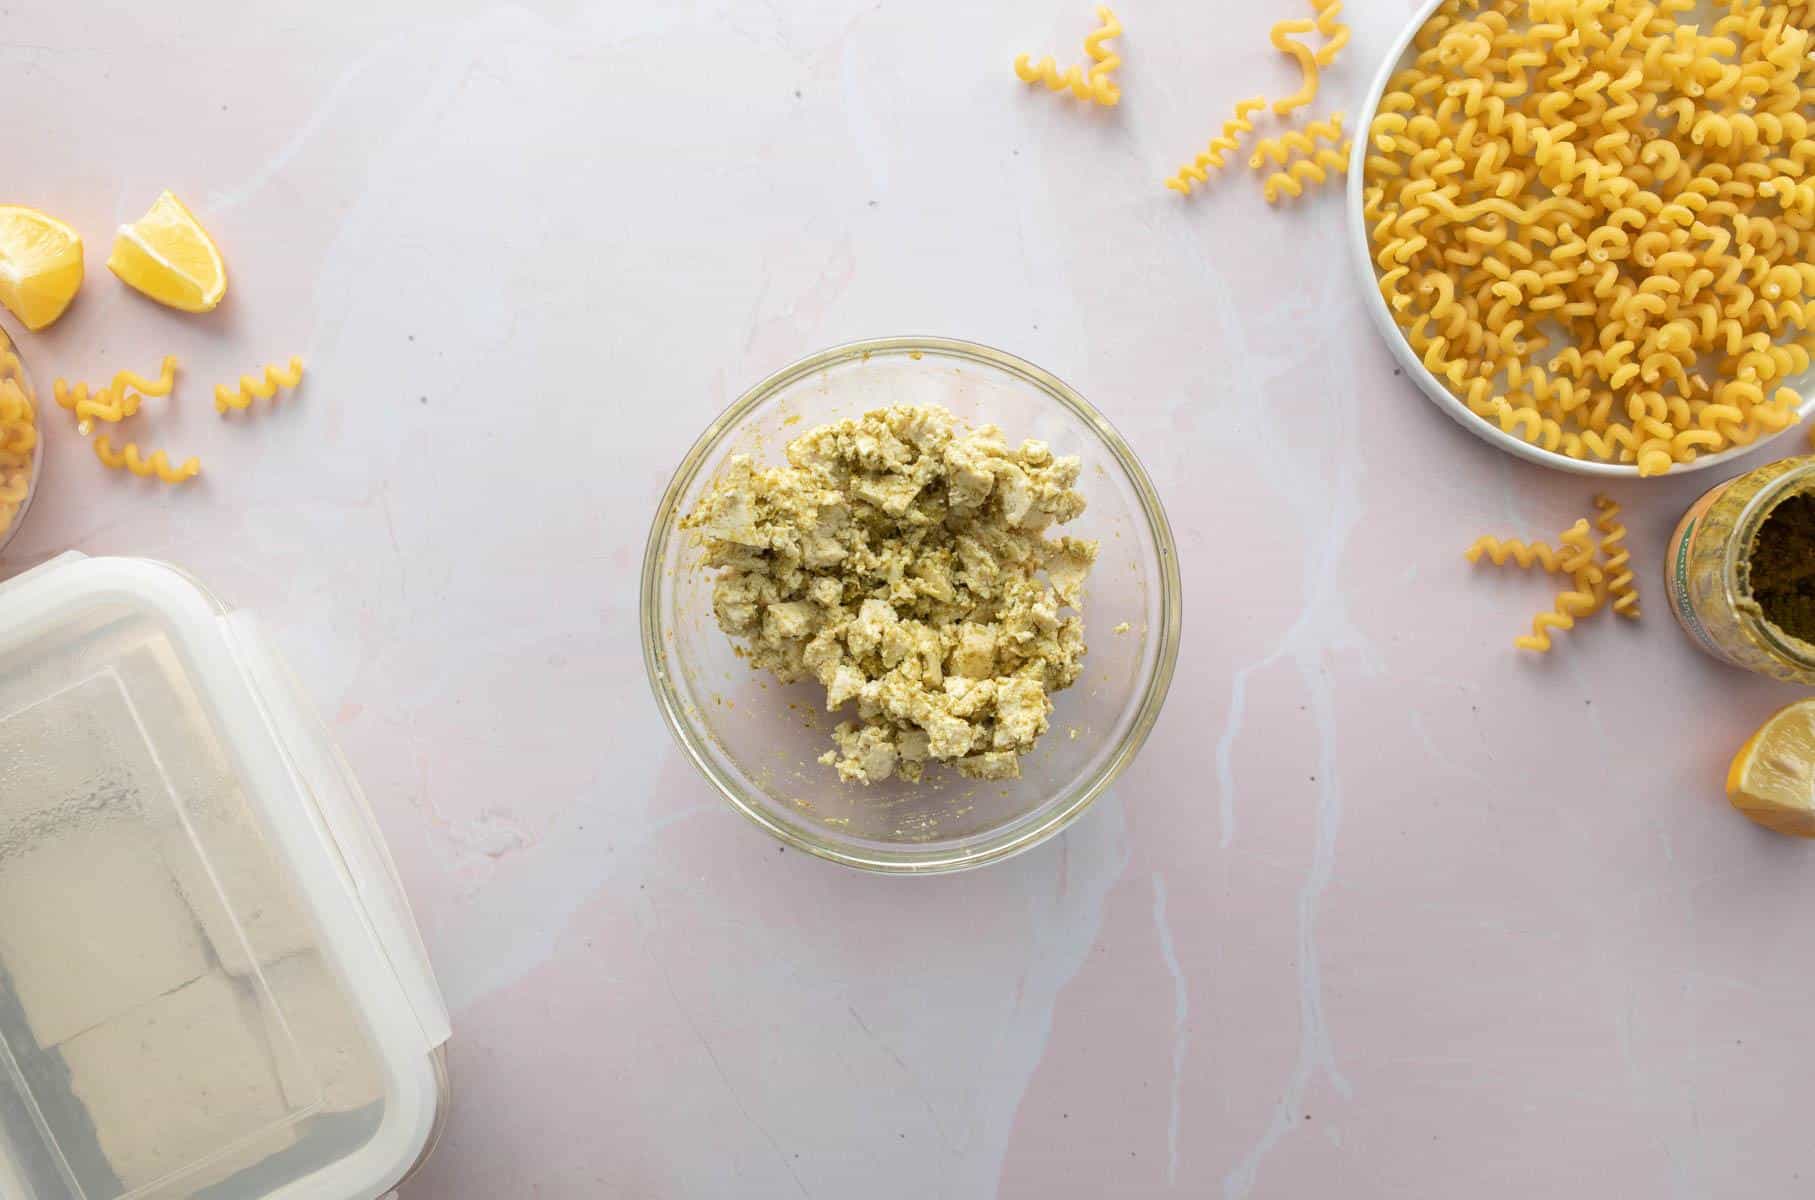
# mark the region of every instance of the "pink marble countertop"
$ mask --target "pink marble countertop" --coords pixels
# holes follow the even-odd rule
[[[444,1144],[404,1200],[516,1197],[1463,1196],[1775,1197],[1810,1194],[1806,1114],[1815,1095],[1815,1043],[1802,1044],[1815,963],[1800,913],[1815,907],[1811,851],[1739,820],[1720,795],[1726,758],[1766,713],[1799,694],[1702,658],[1672,624],[1655,583],[1667,528],[1716,474],[1622,486],[1648,610],[1636,626],[1599,619],[1542,661],[1509,646],[1549,593],[1538,579],[1468,570],[1459,551],[1479,532],[1544,534],[1589,511],[1590,483],[1516,462],[1468,436],[1398,378],[1349,273],[1336,194],[1269,211],[1243,170],[1187,203],[1158,184],[1216,129],[1235,96],[1290,87],[1296,73],[1265,41],[1274,7],[1123,1],[1124,104],[1099,112],[1015,84],[1016,52],[1077,56],[1090,4],[878,4],[324,3],[278,10],[209,0],[177,18],[152,5],[38,4],[9,14],[0,58],[13,89],[5,197],[60,214],[88,237],[88,287],[60,325],[22,342],[38,374],[91,377],[179,353],[187,380],[154,441],[207,463],[199,485],[170,491],[102,471],[55,421],[44,490],[4,566],[9,573],[67,548],[172,559],[269,622],[374,798],[453,1010],[457,1106]],[[637,652],[635,578],[651,509],[676,460],[738,390],[800,354],[851,338],[909,331],[968,337],[1030,357],[1090,395],[1146,459],[1179,534],[1187,607],[1179,680],[1147,750],[1090,815],[1037,851],[965,877],[873,879],[777,848],[697,779],[660,724]],[[224,246],[233,279],[228,303],[203,319],[162,311],[115,284],[101,265],[112,229],[168,186],[190,201]],[[311,363],[304,392],[262,414],[222,423],[206,399],[213,383],[296,351]],[[1409,4],[1354,0],[1355,35],[1318,103],[1352,110]]]

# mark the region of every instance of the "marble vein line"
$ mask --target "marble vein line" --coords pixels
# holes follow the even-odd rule
[[[1304,685],[1317,736],[1316,830],[1310,867],[1297,896],[1296,952],[1300,1017],[1300,1047],[1284,1091],[1261,1138],[1222,1180],[1227,1200],[1240,1200],[1250,1194],[1265,1156],[1301,1122],[1305,1091],[1318,1071],[1327,1073],[1338,1093],[1346,1098],[1351,1090],[1337,1068],[1324,1010],[1315,928],[1320,902],[1331,878],[1342,809],[1337,771],[1334,684],[1325,661],[1330,654],[1346,649],[1362,653],[1365,667],[1377,668],[1371,648],[1348,621],[1342,603],[1340,571],[1343,552],[1362,515],[1359,486],[1360,464],[1356,454],[1338,454],[1327,487],[1299,496],[1297,504],[1310,537],[1304,560],[1304,605],[1274,651],[1264,659],[1238,671],[1222,743],[1231,748],[1240,727],[1249,676],[1289,653]],[[1333,388],[1318,394],[1336,446],[1356,446],[1357,403],[1349,389]],[[1233,819],[1233,773],[1225,746],[1219,743],[1218,770],[1226,817]]]
[[[1178,1170],[1181,1117],[1181,1086],[1187,1043],[1188,994],[1186,982],[1176,952],[1166,910],[1166,891],[1163,877],[1157,870],[1152,878],[1154,894],[1153,916],[1162,958],[1172,979],[1174,996],[1174,1037],[1168,1132],[1168,1185],[1175,1184]]]
[[[247,179],[238,187],[208,195],[206,208],[212,216],[233,210],[249,200],[282,171],[320,131],[354,82],[376,62],[394,49],[412,44],[419,39],[419,33],[413,31],[385,39],[361,55],[343,69],[305,122]]]

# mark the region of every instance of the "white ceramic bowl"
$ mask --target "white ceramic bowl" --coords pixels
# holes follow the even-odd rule
[[[1608,477],[1639,478],[1637,465],[1577,459],[1533,445],[1476,415],[1426,367],[1402,334],[1380,292],[1363,207],[1364,169],[1370,145],[1368,133],[1391,75],[1409,62],[1412,39],[1445,0],[1429,0],[1408,23],[1384,60],[1368,92],[1356,124],[1346,186],[1346,202],[1351,259],[1361,281],[1364,301],[1377,329],[1387,341],[1404,372],[1437,407],[1475,435],[1506,452],[1539,465],[1580,474]],[[1665,478],[1721,466],[1786,435],[1800,435],[1804,426],[1794,425],[1749,444],[1701,456],[1691,462],[1672,466],[1669,472],[1651,478]],[[1806,421],[1815,411],[1815,373],[1814,369],[1781,382],[1804,397],[1798,413]]]

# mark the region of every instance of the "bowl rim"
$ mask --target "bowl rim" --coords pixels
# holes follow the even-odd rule
[[[894,875],[935,875],[964,870],[1003,860],[1046,841],[1076,820],[1111,786],[1144,745],[1156,723],[1175,674],[1182,624],[1182,586],[1175,539],[1153,482],[1128,443],[1096,408],[1057,376],[1013,354],[971,341],[934,336],[908,335],[850,341],[801,358],[760,380],[717,416],[691,446],[658,502],[646,544],[640,590],[640,629],[646,676],[670,733],[695,766],[732,806],[780,841],[803,852],[859,870]],[[1085,786],[1067,803],[1008,837],[986,838],[976,845],[933,852],[856,850],[812,839],[779,822],[751,802],[695,741],[663,664],[665,655],[658,623],[663,552],[676,528],[679,503],[726,432],[773,394],[801,378],[840,363],[883,355],[932,355],[990,366],[1031,382],[1090,426],[1110,449],[1137,494],[1158,557],[1160,615],[1153,634],[1159,639],[1154,663],[1130,729]]]
[[[21,530],[37,496],[45,464],[45,412],[33,377],[18,339],[4,326],[0,324],[0,343],[9,348],[16,362],[20,376],[24,379],[28,399],[32,407],[36,434],[32,455],[31,477],[28,484],[26,497],[15,512],[10,526],[0,533],[0,555],[4,552]]]
[[[1424,365],[1394,321],[1378,285],[1363,206],[1365,163],[1371,146],[1369,132],[1388,83],[1416,34],[1447,0],[1426,0],[1408,21],[1383,60],[1371,84],[1356,123],[1345,189],[1350,259],[1362,284],[1365,305],[1377,331],[1385,338],[1402,370],[1438,408],[1472,433],[1499,449],[1534,464],[1577,474],[1622,479],[1667,479],[1724,465],[1758,451],[1776,439],[1799,430],[1815,409],[1815,389],[1801,385],[1803,399],[1797,410],[1800,421],[1750,443],[1699,456],[1689,463],[1676,463],[1659,475],[1641,477],[1636,464],[1610,463],[1570,457],[1524,441],[1475,414]]]

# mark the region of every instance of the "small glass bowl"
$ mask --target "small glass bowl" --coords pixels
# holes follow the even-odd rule
[[[973,343],[905,336],[848,344],[807,357],[760,382],[711,424],[688,453],[658,506],[646,551],[641,584],[641,630],[646,667],[658,704],[677,740],[704,775],[740,811],[789,846],[850,866],[883,873],[945,873],[996,861],[1040,843],[1081,815],[1134,757],[1157,719],[1174,671],[1180,634],[1181,588],[1174,541],[1155,489],[1129,447],[1098,411],[1056,377],[1014,356]],[[698,540],[677,527],[730,456],[741,453],[777,465],[787,440],[818,425],[898,404],[941,404],[968,425],[997,424],[1012,444],[1032,437],[1084,462],[1078,487],[1089,505],[1063,532],[1101,541],[1100,557],[1087,583],[1083,612],[1088,649],[1084,673],[1074,686],[1054,695],[1050,730],[1021,761],[1021,779],[973,781],[940,764],[918,785],[894,779],[870,787],[844,782],[817,758],[832,747],[831,728],[843,717],[824,711],[825,689],[809,682],[785,686],[747,664],[715,623],[711,602],[713,573],[701,568]]]
[[[4,327],[0,327],[0,380],[14,380],[24,392],[34,411],[34,422],[37,434],[31,456],[26,495],[13,515],[10,524],[0,531],[0,553],[4,550],[22,526],[28,514],[42,476],[44,460],[44,436],[45,414],[17,344]],[[0,468],[0,483],[4,482],[5,468]]]

